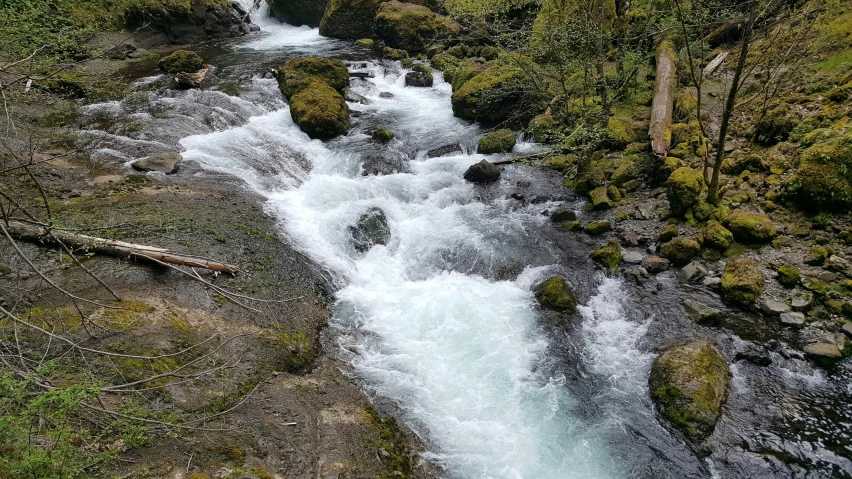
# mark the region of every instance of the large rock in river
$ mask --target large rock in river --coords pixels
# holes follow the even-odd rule
[[[385,213],[379,208],[369,208],[367,212],[360,216],[355,225],[349,227],[351,237],[353,246],[359,252],[365,252],[376,245],[385,245],[390,241],[391,233]]]
[[[712,344],[701,340],[666,350],[653,361],[649,383],[651,396],[663,417],[680,430],[691,440],[699,442],[711,434],[721,414],[721,408],[727,398],[731,380],[731,373],[725,360]]]
[[[319,26],[321,35],[329,37],[355,40],[365,38],[375,38],[375,19],[380,6],[388,0],[330,0]]]
[[[167,174],[172,174],[176,172],[178,168],[178,163],[182,161],[182,155],[178,153],[167,153],[149,157],[133,162],[130,166],[139,171],[148,172],[155,171]]]
[[[468,168],[468,169],[464,174],[464,179],[474,183],[488,183],[497,181],[500,177],[500,168],[486,160],[482,160]]]
[[[329,1],[330,0],[267,0],[271,14],[280,20],[295,26],[307,25],[314,28],[319,26]]]
[[[526,111],[525,106],[530,99],[525,84],[528,80],[521,68],[515,65],[505,65],[496,62],[466,82],[452,95],[452,104],[454,115],[460,118],[477,121],[494,122],[506,120],[521,111]]]
[[[201,58],[197,53],[187,50],[177,50],[158,61],[158,67],[164,72],[173,74],[182,73],[191,73],[199,71],[203,66],[203,62]]]
[[[325,83],[318,81],[314,81],[290,98],[290,105],[291,115],[295,123],[312,138],[319,139],[327,139],[347,133],[350,127],[349,109],[342,95]]]
[[[277,75],[279,87],[285,97],[289,98],[307,87],[314,81],[320,81],[327,84],[340,94],[349,85],[349,71],[342,61],[335,59],[320,57],[305,57],[291,60],[279,68]]]
[[[426,7],[412,3],[403,3],[393,0],[381,5],[375,18],[375,26],[377,35],[389,46],[406,50],[410,53],[417,53],[424,52],[431,42],[457,35],[461,32],[461,27],[457,22],[442,15],[438,15]]]
[[[577,305],[577,301],[572,291],[563,277],[553,276],[542,283],[535,289],[535,295],[542,308],[559,311],[575,312]]]

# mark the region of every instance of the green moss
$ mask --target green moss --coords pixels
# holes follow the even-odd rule
[[[531,100],[526,90],[522,85],[526,82],[524,71],[516,65],[504,65],[500,63],[495,63],[463,84],[452,96],[452,104],[454,115],[460,118],[477,121],[502,121],[517,114],[517,112],[525,110],[524,106]]]
[[[777,231],[771,220],[766,215],[759,213],[740,212],[738,211],[726,217],[725,222],[727,227],[733,234],[735,239],[739,242],[746,244],[764,244],[769,242],[777,236]]]
[[[810,265],[818,266],[823,265],[830,255],[828,249],[822,246],[815,246],[810,249],[808,256],[805,258],[805,262]]]
[[[403,431],[397,424],[394,417],[381,418],[374,406],[368,404],[365,408],[364,418],[369,428],[377,433],[378,439],[364,441],[369,445],[374,446],[382,457],[381,461],[386,471],[380,479],[403,478],[410,478],[412,469],[409,459],[407,444],[408,442]]]
[[[373,39],[367,38],[361,38],[363,39],[359,39],[354,42],[355,45],[367,48],[374,48],[375,46],[375,42]]]
[[[623,149],[629,144],[637,140],[637,134],[633,127],[631,118],[613,116],[608,120],[607,127],[607,137],[606,142],[609,147],[617,149]]]
[[[784,287],[789,288],[795,287],[799,283],[801,275],[798,267],[791,265],[783,265],[778,267],[777,271],[778,275],[778,280]]]
[[[756,141],[762,145],[773,145],[779,142],[786,141],[793,130],[798,124],[799,118],[795,117],[790,107],[786,104],[782,104],[768,111],[765,117],[755,125],[755,131]]]
[[[722,278],[722,297],[726,300],[735,305],[743,307],[747,307],[754,304],[762,292],[764,287],[764,279],[758,264],[755,260],[739,257],[728,259]]]
[[[278,70],[278,80],[280,88],[285,97],[289,98],[308,87],[313,83],[317,81],[324,83],[341,94],[349,83],[349,72],[343,61],[324,57],[308,57],[290,60]]]
[[[559,311],[573,312],[576,310],[577,302],[572,291],[568,286],[564,278],[558,276],[549,278],[536,289],[535,295],[539,302],[542,308]]]
[[[409,58],[409,53],[405,50],[401,49],[397,49],[389,47],[385,47],[383,50],[383,58],[391,60],[403,60]]]
[[[508,129],[502,129],[488,134],[479,140],[478,148],[478,152],[484,154],[504,153],[511,152],[516,143],[515,133]]]
[[[423,6],[410,3],[401,3],[394,0],[381,5],[375,18],[376,34],[390,46],[404,49],[410,52],[424,52],[429,44],[434,41],[454,36],[461,32],[461,27],[455,21],[435,13]]]
[[[194,52],[186,50],[178,50],[157,62],[162,71],[173,74],[184,72],[192,73],[200,70],[203,66],[203,62],[200,56]]]
[[[377,128],[372,134],[372,140],[381,143],[386,143],[393,139],[394,135],[388,130],[384,128]]]
[[[448,67],[444,72],[444,79],[451,84],[453,92],[457,91],[466,83],[484,71],[488,65],[470,60],[464,60]]]
[[[636,160],[632,157],[627,156],[623,158],[618,164],[611,177],[611,183],[616,186],[623,186],[630,181],[634,180],[639,176],[639,171]]]
[[[621,222],[625,221],[629,219],[629,215],[627,212],[623,211],[619,211],[616,215],[615,219],[617,222]]]
[[[606,210],[612,208],[615,202],[615,200],[609,196],[609,192],[607,186],[600,186],[589,192],[589,194],[592,204],[592,208],[595,210]]]
[[[848,135],[841,137],[832,138],[812,146],[804,151],[800,157],[800,165],[791,181],[787,184],[787,192],[802,208],[812,210],[818,209],[839,210],[845,210],[852,206],[852,136]]]
[[[610,239],[605,246],[592,253],[591,258],[602,265],[614,271],[618,268],[622,260],[622,256],[621,249],[617,241],[613,239]]]
[[[545,113],[533,118],[528,124],[527,131],[533,134],[535,141],[539,143],[546,143],[552,140],[555,136],[553,115]]]
[[[577,157],[574,155],[553,155],[549,156],[542,161],[542,166],[548,167],[554,169],[558,171],[564,171],[577,163]]]
[[[660,252],[660,256],[671,261],[671,263],[677,266],[683,266],[690,262],[700,251],[700,246],[697,241],[683,237],[676,237],[661,247]]]
[[[291,115],[295,123],[312,138],[326,139],[347,133],[350,126],[349,109],[342,95],[324,83],[315,81],[306,88],[292,96],[290,102]]]
[[[732,243],[734,238],[733,233],[717,222],[712,222],[705,227],[703,231],[704,245],[711,248],[716,249],[720,251],[724,251],[728,249]]]
[[[605,220],[600,220],[591,222],[583,228],[584,232],[590,235],[595,236],[599,235],[612,230],[612,226],[610,222]]]
[[[667,195],[672,213],[676,215],[682,215],[690,208],[697,203],[704,185],[703,177],[701,171],[686,167],[682,167],[672,172],[665,185],[667,191]]]
[[[445,71],[454,66],[459,64],[461,60],[454,56],[447,53],[441,53],[436,55],[431,58],[431,63],[433,67],[437,70],[441,71]]]
[[[745,171],[755,172],[756,173],[766,171],[763,157],[754,153],[743,153],[727,159],[722,163],[721,171],[726,174],[733,175],[738,175]]]
[[[583,228],[580,222],[581,221],[573,221],[563,225],[563,228],[568,231],[575,232],[581,231]]]
[[[669,223],[663,229],[659,235],[658,240],[663,243],[668,242],[679,235],[679,229],[676,223]]]

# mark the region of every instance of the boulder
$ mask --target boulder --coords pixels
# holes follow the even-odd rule
[[[692,441],[700,442],[712,433],[716,423],[721,415],[721,408],[727,398],[732,375],[725,360],[712,344],[702,341],[698,341],[666,350],[653,361],[649,383],[650,393],[660,412],[672,425],[681,431]]]
[[[350,75],[348,69],[342,61],[323,57],[307,57],[290,60],[279,69],[277,75],[280,90],[288,100],[297,93],[303,90],[313,83],[318,81],[326,84],[339,93],[342,93],[349,84]]]
[[[852,204],[852,134],[848,133],[844,136],[831,138],[813,145],[802,153],[800,157],[800,163],[795,175],[786,185],[786,191],[802,208],[814,211],[836,210],[841,211],[847,211]]]
[[[130,165],[136,170],[146,172],[155,171],[167,174],[172,174],[176,172],[178,168],[178,163],[182,161],[182,155],[178,153],[168,153],[149,157],[134,162]]]
[[[843,356],[839,347],[833,342],[822,342],[806,345],[803,349],[808,358],[809,358],[819,365],[824,366],[829,366],[840,360]]]
[[[478,152],[484,154],[507,153],[512,151],[516,143],[516,138],[514,133],[508,129],[501,129],[486,135],[479,140],[478,145]]]
[[[785,312],[780,315],[780,321],[783,325],[793,327],[800,327],[804,326],[806,319],[804,314],[800,312]]]
[[[685,299],[682,304],[688,316],[696,322],[700,324],[715,324],[721,321],[724,317],[724,313],[720,310],[709,306],[701,302],[689,299]]]
[[[379,208],[369,208],[367,212],[360,216],[355,225],[349,227],[350,234],[352,243],[355,250],[362,253],[367,251],[376,245],[385,245],[390,241],[391,233],[387,218],[384,212]]]
[[[583,228],[584,232],[592,236],[596,236],[612,230],[612,226],[610,222],[606,220],[597,220],[589,223]]]
[[[526,111],[527,107],[532,99],[527,94],[527,89],[523,87],[527,79],[523,69],[516,65],[503,64],[496,62],[463,84],[452,96],[452,106],[454,115],[460,118],[474,121],[493,122],[503,121],[512,117],[519,111]]]
[[[186,50],[177,50],[158,61],[158,66],[163,72],[174,74],[185,72],[190,73],[196,72],[204,66],[201,58],[197,53]]]
[[[735,212],[727,217],[725,220],[727,227],[733,234],[735,239],[740,242],[746,244],[762,244],[767,243],[776,237],[777,231],[771,220],[766,215],[761,213]]]
[[[647,271],[652,274],[657,274],[665,271],[670,268],[670,260],[656,256],[651,257],[646,259],[642,264]]]
[[[407,73],[405,77],[405,85],[413,87],[432,87],[434,82],[434,78],[430,69],[424,65],[413,65],[413,71]]]
[[[610,239],[606,245],[592,253],[591,258],[595,261],[612,270],[616,270],[621,262],[622,260],[622,256],[621,249],[618,243],[615,239]]]
[[[527,131],[533,134],[535,141],[539,143],[547,143],[553,135],[554,131],[554,122],[552,114],[548,113],[543,113],[533,118],[528,124]]]
[[[707,275],[707,269],[697,261],[692,261],[678,271],[677,275],[679,281],[684,282],[697,281]]]
[[[672,213],[679,216],[684,214],[690,208],[697,203],[704,185],[704,183],[701,171],[686,167],[681,167],[672,172],[665,184],[670,207]]]
[[[567,208],[560,208],[553,212],[550,216],[551,221],[558,223],[561,222],[576,221],[577,216],[575,211]]]
[[[329,1],[330,0],[268,0],[269,10],[273,17],[289,24],[297,26],[306,25],[315,28],[319,26]]]
[[[577,305],[577,301],[572,291],[563,277],[553,276],[542,283],[535,289],[535,295],[539,302],[542,308],[558,311],[575,312]]]
[[[409,58],[409,53],[405,50],[388,47],[384,47],[383,52],[383,58],[390,60],[396,60],[400,61]]]
[[[488,183],[497,181],[500,177],[500,171],[499,167],[485,160],[483,160],[471,166],[464,174],[464,179],[474,183]]]
[[[311,138],[322,139],[328,139],[340,135],[346,134],[350,128],[349,109],[342,95],[325,83],[318,81],[314,81],[290,98],[290,109],[292,118],[302,131],[308,134]]]
[[[808,311],[813,306],[814,300],[814,296],[812,292],[808,291],[799,291],[794,294],[791,303],[791,307],[794,311],[801,312]]]
[[[667,224],[658,236],[658,240],[663,243],[667,243],[679,235],[679,227],[675,224]]]
[[[809,252],[804,261],[807,265],[818,266],[823,265],[828,258],[829,257],[829,253],[828,249],[822,246],[814,246]]]
[[[451,84],[453,93],[457,91],[467,82],[484,71],[488,66],[484,63],[469,59],[465,59],[445,69],[444,74],[445,81]]]
[[[739,361],[744,360],[758,366],[764,367],[769,366],[772,362],[771,356],[767,350],[763,347],[749,343],[735,353],[735,360]]]
[[[388,0],[329,0],[319,27],[320,34],[327,37],[338,38],[353,40],[364,38],[372,38],[376,36],[375,27],[375,20],[379,7]]]
[[[447,70],[451,67],[458,65],[462,61],[454,56],[447,53],[439,53],[431,58],[430,60],[433,68],[442,72]]]
[[[796,266],[790,265],[782,265],[777,268],[778,280],[785,288],[792,288],[799,284],[801,276],[800,270]]]
[[[592,206],[594,210],[604,210],[612,208],[614,202],[609,195],[608,188],[604,186],[600,186],[592,190],[589,194],[592,202]]]
[[[381,5],[375,17],[375,26],[376,34],[390,46],[403,49],[415,53],[424,53],[431,42],[442,39],[457,36],[462,30],[460,25],[452,19],[435,13],[426,7],[412,3],[403,3],[393,0]]]
[[[177,73],[174,79],[176,88],[181,89],[187,89],[200,88],[206,79],[210,69],[209,66],[193,73],[187,73],[185,72]]]
[[[846,259],[836,255],[832,255],[825,261],[824,268],[837,273],[845,273],[849,268],[850,263]]]
[[[394,135],[388,130],[384,128],[378,128],[374,130],[371,136],[372,140],[381,143],[387,143],[393,139]]]
[[[715,249],[719,251],[724,251],[728,249],[733,241],[734,235],[722,225],[717,222],[711,222],[703,229],[704,246]]]
[[[687,264],[700,252],[700,246],[696,241],[685,237],[676,237],[661,247],[660,252],[660,256],[669,260],[676,266],[682,266]]]
[[[742,257],[728,259],[722,278],[721,293],[724,299],[737,306],[746,307],[753,305],[756,301],[762,292],[764,287],[764,279],[759,267],[758,263],[754,260]]]

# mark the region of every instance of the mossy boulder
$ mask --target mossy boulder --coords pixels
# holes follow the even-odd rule
[[[315,28],[319,26],[329,1],[330,0],[268,0],[269,10],[273,16],[289,24],[298,26],[305,25]]]
[[[597,220],[589,223],[583,228],[584,232],[592,236],[596,236],[612,230],[612,226],[610,222],[606,220]]]
[[[733,233],[717,222],[712,222],[703,229],[704,246],[715,249],[720,251],[724,251],[728,249],[733,241],[734,237]]]
[[[477,121],[492,122],[502,121],[516,115],[518,111],[526,111],[525,106],[530,99],[526,93],[526,89],[522,87],[526,80],[523,69],[515,65],[506,65],[495,62],[483,71],[464,83],[452,96],[452,107],[455,116],[464,119]]]
[[[452,19],[435,13],[426,7],[412,3],[403,3],[393,0],[380,5],[375,20],[375,27],[377,35],[389,46],[401,48],[414,53],[424,52],[430,43],[438,39],[456,36],[461,32],[461,26]]]
[[[777,236],[777,230],[768,216],[762,213],[736,212],[725,218],[725,223],[728,229],[733,233],[734,237],[738,242],[746,244],[764,244],[769,242]]]
[[[177,50],[158,61],[158,67],[163,71],[170,74],[185,73],[191,73],[196,72],[203,67],[203,62],[200,56],[194,52],[186,50]]]
[[[347,133],[350,127],[349,109],[342,95],[325,83],[320,81],[314,81],[290,98],[290,105],[291,115],[295,123],[312,138],[327,139]]]
[[[320,34],[327,37],[338,38],[353,40],[364,38],[372,38],[376,37],[375,26],[375,19],[380,6],[388,0],[329,0],[319,27]]]
[[[793,265],[782,265],[777,268],[778,280],[785,288],[792,288],[799,284],[801,276],[799,268]]]
[[[764,288],[764,278],[759,268],[759,264],[754,260],[742,257],[736,257],[728,259],[722,278],[721,289],[721,294],[724,299],[737,306],[746,307],[753,305],[762,293]]]
[[[609,195],[608,188],[605,186],[601,186],[596,188],[589,193],[592,204],[592,208],[595,210],[606,210],[612,208],[615,202]]]
[[[696,240],[684,237],[676,237],[661,247],[660,252],[660,256],[669,260],[676,266],[682,266],[687,264],[700,252],[700,246]]]
[[[463,176],[465,180],[475,183],[490,183],[499,180],[501,173],[499,167],[485,160],[481,160],[480,162],[473,165],[467,169]]]
[[[605,246],[592,253],[591,258],[600,264],[612,270],[616,270],[622,261],[622,254],[621,249],[618,243],[615,239],[610,239]]]
[[[608,147],[621,150],[631,143],[637,140],[637,135],[632,123],[632,119],[628,117],[613,116],[608,120],[607,127],[607,133],[605,143]]]
[[[826,247],[822,246],[815,246],[811,248],[811,249],[805,259],[805,263],[809,265],[818,266],[823,265],[831,254],[831,253]]]
[[[659,235],[658,240],[663,243],[667,243],[679,235],[679,229],[677,224],[667,224],[663,229]]]
[[[698,202],[704,183],[701,171],[686,167],[681,167],[674,171],[669,177],[665,184],[670,207],[672,213],[679,216],[685,213],[691,207]]]
[[[533,134],[535,141],[539,143],[547,143],[554,136],[554,120],[552,114],[544,113],[533,118],[528,124],[527,131]]]
[[[800,155],[800,164],[795,175],[787,185],[787,193],[801,208],[809,210],[833,210],[844,211],[852,207],[852,134],[829,139],[808,148]]]
[[[478,152],[484,154],[507,153],[512,151],[516,143],[516,138],[514,133],[508,129],[502,129],[488,134],[480,139],[478,145]]]
[[[445,71],[451,67],[458,65],[462,61],[454,56],[447,53],[441,53],[434,56],[430,60],[433,68],[440,71]]]
[[[755,124],[755,135],[757,143],[768,146],[787,140],[793,130],[799,124],[799,118],[795,117],[788,105],[782,104],[768,111],[764,118],[759,121]]]
[[[383,59],[402,61],[410,57],[409,53],[405,50],[388,47],[384,47],[383,52]]]
[[[542,308],[558,311],[575,312],[577,305],[577,301],[572,291],[563,277],[553,276],[542,283],[535,289],[535,296],[539,302]]]
[[[700,442],[712,433],[720,416],[729,391],[732,376],[726,361],[712,344],[702,341],[697,341],[668,349],[656,358],[652,365],[649,381],[650,394],[662,416],[692,441]]]
[[[291,60],[279,68],[277,78],[280,90],[288,99],[317,81],[325,83],[340,94],[349,85],[349,72],[343,61],[322,57],[305,57]]]
[[[427,66],[420,64],[412,66],[412,71],[406,74],[405,79],[405,85],[413,87],[432,87],[434,82],[434,78],[430,68]]]
[[[627,156],[623,158],[618,164],[611,177],[611,183],[617,187],[621,187],[631,181],[636,179],[639,175],[639,169],[636,160],[632,157]]]
[[[721,167],[721,171],[726,174],[733,175],[738,175],[746,171],[757,173],[766,171],[768,169],[764,164],[763,156],[750,152],[737,155],[731,158],[725,159]]]
[[[381,143],[387,143],[393,139],[394,135],[388,130],[384,128],[378,128],[372,132],[372,140]]]
[[[363,39],[359,39],[354,42],[355,45],[367,48],[373,48],[376,46],[376,42],[372,39],[368,38],[361,38]]]
[[[453,92],[457,91],[467,82],[481,73],[487,68],[487,64],[471,60],[463,60],[447,68],[444,72],[445,81],[451,84]]]

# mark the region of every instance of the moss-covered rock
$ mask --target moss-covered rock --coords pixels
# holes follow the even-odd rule
[[[712,222],[703,229],[704,246],[721,251],[724,251],[728,249],[733,241],[734,235],[722,225],[717,222]]]
[[[810,249],[804,261],[807,265],[819,266],[823,265],[831,254],[827,247],[821,246],[815,246]]]
[[[544,113],[533,118],[528,124],[527,131],[533,134],[535,141],[539,143],[547,143],[553,138],[554,132],[554,122],[552,114]]]
[[[380,6],[388,0],[329,0],[319,27],[320,34],[329,37],[353,40],[363,38],[372,38],[376,37],[375,26],[375,19]]]
[[[429,67],[421,64],[417,64],[412,67],[412,71],[406,74],[405,79],[405,85],[415,87],[432,87],[434,82],[434,78],[430,68]]]
[[[508,129],[501,129],[486,135],[479,140],[478,145],[478,152],[484,154],[507,153],[512,151],[516,143],[516,138],[514,133]]]
[[[519,66],[497,63],[495,62],[483,71],[466,82],[452,96],[452,104],[454,115],[460,118],[477,121],[493,122],[505,120],[521,111],[526,111],[525,105],[531,100],[524,87],[525,77],[523,70]]]
[[[343,61],[322,57],[305,57],[291,60],[279,68],[277,76],[280,90],[288,99],[313,83],[318,81],[326,84],[341,94],[349,83],[349,72]]]
[[[393,48],[389,47],[384,47],[383,52],[383,58],[390,60],[394,60],[401,61],[409,58],[409,54],[406,50]]]
[[[312,138],[326,139],[347,133],[350,126],[349,109],[342,95],[325,83],[320,81],[314,81],[290,98],[290,105],[291,115],[295,123]]]
[[[676,237],[661,247],[660,252],[660,256],[669,260],[676,266],[682,266],[687,264],[700,252],[700,246],[695,240],[684,237]]]
[[[735,212],[725,218],[725,223],[728,229],[733,233],[734,237],[738,242],[746,244],[764,244],[769,242],[777,236],[777,230],[770,219],[765,214],[745,212]]]
[[[413,53],[425,52],[430,42],[440,39],[458,35],[461,31],[460,25],[451,19],[435,13],[428,8],[412,3],[403,3],[393,0],[380,5],[375,20],[376,34],[390,46],[404,49]]]
[[[817,144],[804,151],[800,157],[800,165],[795,175],[787,185],[787,192],[797,203],[801,208],[809,210],[846,210],[852,206],[852,135],[833,138]]]
[[[661,162],[656,162],[655,167],[655,180],[658,182],[664,182],[678,169],[685,167],[687,165],[678,157],[668,156]]]
[[[729,258],[722,277],[721,290],[722,297],[729,302],[735,305],[743,307],[748,307],[754,304],[762,292],[764,287],[764,278],[759,268],[759,264],[754,260],[742,257]]]
[[[289,24],[298,26],[305,25],[315,28],[319,26],[329,1],[330,0],[268,0],[269,10],[273,16]]]
[[[575,312],[577,305],[577,301],[572,291],[563,277],[553,276],[542,283],[535,289],[535,295],[542,308],[558,311]]]
[[[595,236],[608,232],[612,230],[612,226],[610,222],[605,220],[597,220],[589,223],[583,228],[584,232],[590,235]]]
[[[462,61],[454,56],[445,52],[437,54],[431,58],[431,63],[433,67],[437,70],[441,71],[445,71],[451,67],[458,65]]]
[[[674,171],[665,183],[667,195],[672,213],[679,216],[683,214],[690,208],[697,203],[704,185],[703,179],[701,171],[686,167],[682,167]]]
[[[785,288],[792,288],[799,284],[801,276],[799,268],[793,265],[782,265],[777,268],[778,280]]]
[[[376,42],[372,39],[368,38],[361,38],[363,39],[359,39],[354,42],[355,45],[367,48],[373,48],[376,46]]]
[[[677,237],[679,233],[679,229],[677,224],[667,224],[660,233],[658,237],[658,241],[662,243],[668,242]]]
[[[158,61],[158,67],[163,71],[171,74],[184,73],[191,73],[196,72],[203,67],[203,62],[200,56],[194,52],[186,50],[177,50]]]
[[[797,125],[799,121],[793,114],[789,106],[784,103],[768,111],[764,118],[755,124],[755,133],[757,142],[762,145],[773,145],[779,142],[786,141],[793,130]]]
[[[661,414],[692,441],[701,441],[712,433],[716,423],[721,415],[721,407],[727,399],[732,375],[725,360],[712,344],[701,341],[691,343],[666,350],[653,361],[649,381],[650,393]]]
[[[616,270],[622,261],[622,254],[621,249],[617,241],[611,238],[606,245],[592,253],[591,258],[600,264],[612,270]]]
[[[726,174],[733,175],[738,175],[745,171],[748,171],[757,173],[766,171],[768,167],[764,166],[764,158],[757,154],[749,152],[737,155],[731,158],[725,159],[721,167],[721,171]]]
[[[637,135],[632,123],[632,119],[628,117],[613,116],[608,120],[607,129],[606,145],[611,148],[619,149],[623,149],[629,144],[637,140]]]
[[[592,208],[595,210],[604,210],[612,208],[615,202],[609,195],[608,188],[605,186],[601,186],[596,188],[589,193],[592,204]]]
[[[381,143],[388,143],[394,136],[390,131],[384,128],[378,128],[372,132],[372,140]]]
[[[637,163],[633,157],[628,156],[623,158],[618,164],[611,177],[611,183],[616,186],[621,187],[631,181],[636,179],[639,175],[639,171]]]
[[[487,64],[472,60],[463,60],[456,64],[447,68],[444,73],[445,80],[451,84],[453,92],[457,91],[466,83],[481,73],[487,68]]]

